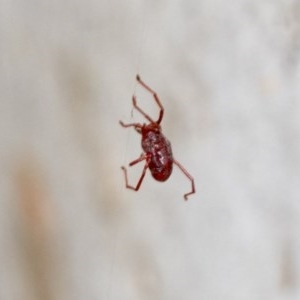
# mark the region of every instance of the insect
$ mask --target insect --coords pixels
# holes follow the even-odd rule
[[[124,173],[126,188],[138,191],[142,183],[148,168],[149,168],[153,178],[158,181],[163,182],[169,178],[172,172],[174,164],[180,169],[191,182],[191,191],[185,194],[183,199],[188,200],[188,196],[195,193],[194,179],[182,165],[173,157],[171,145],[167,138],[162,133],[161,125],[160,124],[163,118],[164,113],[164,109],[157,94],[147,85],[142,80],[138,74],[136,77],[137,82],[152,95],[160,110],[157,121],[155,121],[138,106],[135,94],[132,98],[133,107],[145,117],[149,122],[148,124],[132,123],[126,124],[119,120],[120,125],[125,128],[132,127],[141,135],[141,145],[144,152],[136,159],[129,163],[129,167],[145,160],[145,164],[140,178],[135,187],[128,184],[127,169],[123,166],[121,167]]]

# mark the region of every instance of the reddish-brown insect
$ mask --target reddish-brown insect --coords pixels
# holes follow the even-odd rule
[[[191,191],[183,195],[185,200],[187,200],[189,195],[195,193],[194,179],[180,163],[173,158],[171,146],[170,142],[165,137],[162,133],[160,124],[163,118],[164,109],[156,93],[142,81],[139,75],[136,76],[137,82],[144,88],[153,95],[154,99],[158,105],[160,109],[158,120],[156,122],[140,108],[137,104],[135,95],[132,98],[134,108],[142,114],[150,123],[146,124],[135,123],[125,124],[120,120],[120,125],[126,128],[129,127],[134,127],[135,130],[142,135],[142,139],[141,143],[144,153],[137,159],[129,163],[130,167],[142,161],[145,161],[145,165],[141,176],[136,186],[135,187],[128,184],[127,170],[124,166],[122,168],[125,177],[126,187],[135,191],[138,191],[146,173],[147,168],[149,168],[154,179],[162,182],[167,180],[171,175],[173,167],[173,163],[178,166],[180,170],[184,173],[191,182]]]

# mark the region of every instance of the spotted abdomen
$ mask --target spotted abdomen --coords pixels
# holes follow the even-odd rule
[[[145,152],[149,157],[149,168],[154,179],[161,181],[166,181],[172,173],[173,159],[171,145],[170,143],[164,136],[161,132],[149,131],[143,136],[142,141],[142,147]]]

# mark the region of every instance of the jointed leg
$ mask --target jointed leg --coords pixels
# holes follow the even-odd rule
[[[139,111],[150,123],[155,123],[155,121],[147,114],[137,105],[136,96],[134,95],[133,94],[132,99],[133,105],[135,109]]]
[[[154,91],[147,85],[142,81],[139,75],[138,76],[137,74],[136,79],[141,86],[143,86],[148,92],[152,94],[154,98],[160,109],[159,117],[157,121],[155,122],[158,124],[160,124],[162,120],[164,112],[164,109],[155,91]],[[153,122],[151,118],[138,107],[136,103],[136,99],[137,98],[133,97],[133,104],[136,109],[141,113],[151,122]]]
[[[191,182],[192,189],[191,190],[189,193],[184,194],[184,199],[187,200],[188,200],[188,196],[196,192],[195,189],[194,180],[193,178],[188,172],[177,160],[173,159],[173,163],[178,166],[181,171],[186,175]]]
[[[137,187],[134,187],[128,184],[127,169],[123,166],[121,167],[124,173],[125,178],[126,188],[128,188],[134,190],[134,191],[138,191],[141,185],[146,173],[147,167],[148,169],[148,163],[147,159],[146,162],[142,172],[142,174],[136,186]],[[139,158],[135,160],[128,164],[130,165],[128,166],[132,166],[148,158],[147,157],[147,156],[142,154]]]
[[[126,124],[122,121],[119,121],[119,122],[121,126],[126,128],[129,127],[141,128],[142,126],[141,124],[137,123],[132,123]]]
[[[134,123],[124,124],[123,121],[119,121],[120,125],[125,128],[131,127],[135,127],[134,128],[138,133],[142,133],[141,132],[142,125],[138,123]]]

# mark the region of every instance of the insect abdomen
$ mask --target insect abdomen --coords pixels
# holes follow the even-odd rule
[[[161,181],[166,181],[172,173],[173,159],[171,145],[169,141],[165,138],[161,132],[148,131],[142,139],[142,147],[145,152],[150,156],[149,168],[154,179]]]

